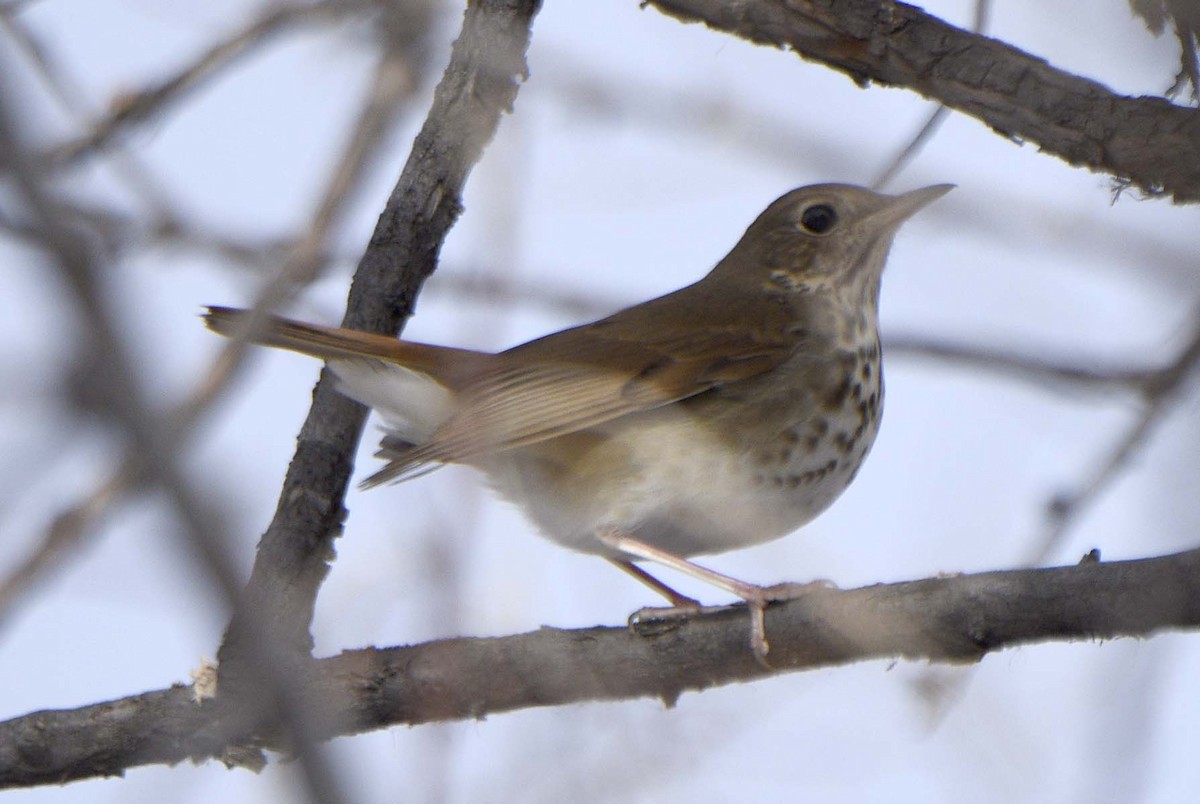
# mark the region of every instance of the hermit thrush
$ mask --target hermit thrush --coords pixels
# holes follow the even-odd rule
[[[892,197],[849,185],[823,184],[791,191],[771,204],[708,275],[687,288],[496,354],[403,341],[388,337],[273,318],[257,341],[327,359],[343,392],[380,412],[387,430],[379,454],[387,462],[365,485],[402,480],[447,462],[480,468],[500,495],[520,506],[547,537],[565,546],[603,556],[668,598],[677,611],[699,606],[666,586],[631,562],[651,560],[713,584],[747,601],[752,617],[751,646],[760,659],[768,652],[762,612],[768,603],[795,594],[794,586],[759,587],[687,562],[687,556],[735,549],[781,537],[811,520],[833,502],[853,479],[875,438],[880,422],[883,392],[877,313],[881,274],[894,234],[904,220],[952,188],[943,184]],[[245,312],[212,306],[205,317],[209,328],[235,336]]]

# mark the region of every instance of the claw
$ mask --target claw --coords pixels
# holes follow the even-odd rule
[[[818,589],[836,588],[831,582],[823,580],[806,583],[782,583],[766,587],[750,584],[722,574],[612,530],[602,530],[596,535],[604,544],[623,554],[658,563],[724,590],[742,599],[748,607],[750,618],[750,646],[757,662],[766,669],[773,669],[766,659],[770,650],[765,631],[765,609],[770,603],[791,600]],[[645,583],[668,599],[673,605],[668,608],[644,608],[630,616],[631,626],[650,620],[668,620],[721,610],[728,607],[703,607],[696,601],[680,594],[651,576],[643,570],[625,559],[609,559],[617,566]]]

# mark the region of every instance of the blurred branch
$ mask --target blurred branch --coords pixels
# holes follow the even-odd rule
[[[1065,386],[1092,391],[1126,391],[1144,395],[1145,389],[1155,383],[1163,368],[1110,367],[1106,368],[1090,367],[1082,360],[1056,359],[1040,354],[994,347],[955,343],[929,337],[900,335],[883,338],[887,356],[926,359],[953,366],[1007,376],[1043,387]]]
[[[861,160],[840,144],[797,125],[794,119],[748,103],[747,98],[730,93],[720,94],[719,87],[707,87],[704,93],[671,83],[655,84],[653,75],[639,74],[624,77],[613,74],[612,66],[606,64],[603,72],[571,53],[542,52],[549,69],[542,69],[531,92],[551,94],[565,114],[636,121],[638,125],[666,131],[673,137],[694,137],[734,150],[786,174],[788,167],[803,171],[818,169],[830,176],[851,175],[862,168]]]
[[[133,476],[151,480],[170,503],[186,535],[186,543],[232,610],[239,594],[236,568],[224,546],[221,516],[194,488],[178,463],[181,454],[173,440],[170,424],[149,402],[135,364],[119,334],[118,317],[102,280],[109,274],[93,245],[72,219],[65,217],[46,183],[47,174],[29,157],[6,87],[0,82],[0,158],[33,227],[40,232],[40,245],[62,283],[81,324],[81,342],[92,359],[89,390],[127,442],[127,459],[117,475],[91,498],[101,504],[113,497],[112,485]],[[300,708],[293,679],[282,667],[263,623],[255,618],[246,628],[254,640],[246,662],[265,680],[254,708],[280,727],[299,757],[310,800],[324,802],[343,800],[335,773],[312,738],[313,722]],[[70,516],[60,517],[47,542],[60,551],[65,537],[77,537],[87,523]],[[17,575],[18,584],[28,584],[30,578]],[[38,569],[36,559],[25,567]]]
[[[303,239],[263,294],[263,302],[271,304],[317,275],[331,231],[362,178],[386,132],[391,128],[411,88],[406,65],[398,69],[401,56],[392,48],[382,55],[373,86],[345,149]],[[85,538],[109,506],[153,477],[164,478],[162,467],[146,464],[142,448],[131,452],[121,465],[84,500],[57,516],[35,551],[0,582],[0,618],[10,611],[20,596]],[[306,735],[299,731],[312,725],[312,710],[298,707],[291,689],[291,679],[272,649],[274,645],[256,612],[241,621],[242,630],[254,639],[241,658],[262,689],[280,694],[282,710],[276,714],[292,728],[289,740],[305,762],[314,801],[337,801],[344,798],[324,762],[307,745]],[[156,424],[167,432],[166,438],[178,453],[198,419],[222,391],[240,362],[239,349],[225,349],[213,368],[176,412]],[[256,748],[226,747],[224,757],[231,763],[253,765],[259,756]],[[223,586],[228,597],[236,598],[239,588],[233,571],[227,568]],[[262,701],[247,707],[243,699],[235,708],[251,718],[262,715]],[[228,563],[228,557],[221,554],[217,560]]]
[[[7,9],[0,9],[0,24],[36,74],[47,87],[50,95],[59,104],[76,126],[87,127],[94,115],[88,94],[61,64],[36,30],[19,15]],[[109,165],[115,173],[156,217],[163,219],[177,217],[172,211],[168,195],[153,177],[151,172],[133,154],[118,146],[109,148]],[[122,215],[114,210],[102,210],[111,228]],[[106,232],[111,239],[113,232]]]
[[[390,49],[382,55],[373,84],[342,155],[335,168],[308,227],[261,295],[256,308],[270,309],[316,277],[325,263],[326,247],[340,214],[357,190],[387,132],[391,130],[411,89],[407,61],[398,51]],[[57,567],[87,537],[110,506],[144,484],[147,476],[138,469],[137,455],[130,455],[85,498],[57,515],[34,550],[20,564],[0,578],[0,624],[42,575]],[[171,441],[177,450],[186,444],[196,423],[223,391],[241,364],[242,349],[235,346],[225,347],[209,372],[199,381],[191,393],[167,418]],[[73,206],[59,205],[60,216],[92,224],[96,216],[81,217],[83,211]],[[24,239],[36,244],[40,232],[32,225],[24,227]],[[105,226],[102,231],[109,234],[113,227]]]
[[[1191,376],[1200,360],[1200,326],[1197,326],[1189,342],[1174,361],[1158,370],[1145,373],[1137,386],[1143,396],[1144,406],[1139,415],[1126,429],[1086,479],[1073,490],[1056,494],[1047,506],[1047,528],[1034,549],[1029,564],[1036,565],[1048,560],[1061,545],[1068,530],[1103,493],[1128,465],[1129,460],[1146,441],[1154,428],[1165,416],[1185,380]]]
[[[6,13],[18,13],[23,12],[27,8],[41,1],[42,0],[4,0],[4,2],[0,2],[0,10]]]
[[[854,0],[825,4],[803,4],[778,0],[749,0],[734,4],[716,0],[646,0],[662,12],[687,22],[699,22],[759,44],[794,50],[799,55],[845,73],[862,86],[871,81],[911,89],[979,119],[1007,138],[1029,141],[1069,162],[1129,180],[1150,195],[1171,195],[1177,203],[1200,201],[1200,111],[1157,98],[1120,96],[1096,82],[1051,67],[1046,62],[1002,42],[956,28],[912,6],[901,3]]]
[[[274,4],[247,25],[209,48],[174,74],[140,90],[125,93],[111,101],[108,114],[95,122],[87,134],[52,150],[46,157],[52,163],[71,163],[104,149],[115,136],[136,125],[145,124],[165,112],[168,107],[215,78],[223,71],[235,65],[239,59],[292,26],[362,8],[369,3],[339,0],[335,2],[317,2]]]
[[[412,90],[412,72],[409,54],[398,48],[388,47],[377,64],[371,88],[354,124],[348,141],[333,171],[309,224],[290,252],[282,267],[259,292],[251,307],[254,312],[250,327],[265,324],[267,315],[321,275],[330,260],[327,249],[334,230],[350,200],[354,198],[377,158],[382,142],[394,127]],[[242,362],[246,341],[235,341],[224,346],[208,375],[197,387],[192,398],[182,406],[180,416],[190,423],[221,394]],[[429,31],[428,19],[423,30]]]
[[[891,161],[888,165],[871,183],[872,189],[883,190],[909,164],[932,139],[948,115],[949,109],[945,104],[939,104],[911,140]]]
[[[62,565],[66,556],[73,552],[85,539],[100,518],[114,502],[122,498],[134,481],[135,472],[132,461],[125,461],[121,467],[98,485],[87,497],[57,514],[47,528],[35,549],[14,567],[6,571],[0,578],[0,628],[23,598],[35,588],[38,581],[48,573]]]
[[[167,242],[210,251],[223,258],[260,267],[277,265],[282,258],[281,244],[248,242],[245,238],[203,229],[178,212],[170,197],[147,166],[118,139],[111,136],[118,128],[111,122],[98,124],[110,130],[102,143],[97,143],[97,150],[103,150],[106,158],[105,166],[113,169],[114,173],[141,202],[146,213],[137,217],[115,207],[99,208],[95,202],[61,201],[64,213],[70,212],[80,219],[87,219],[113,250],[142,241]],[[0,24],[60,106],[78,127],[89,128],[95,115],[88,95],[38,34],[35,28],[7,9],[0,8]],[[27,235],[18,222],[0,218],[0,226],[25,239]],[[97,129],[84,140],[95,136]],[[159,86],[172,83],[169,79]]]
[[[791,672],[894,657],[948,663],[976,662],[991,652],[1041,642],[1146,637],[1164,630],[1200,628],[1200,549],[1158,558],[1105,563],[1090,555],[1077,566],[951,576],[848,590],[822,589],[767,610],[771,671],[758,665],[748,648],[744,609],[736,605],[682,620],[621,627],[564,630],[549,628],[502,638],[458,638],[399,648],[357,650],[306,664],[301,675],[309,704],[322,708],[329,738],[393,726],[479,718],[503,712],[587,701],[656,698],[673,707],[683,693]],[[224,756],[230,734],[243,733],[245,722],[218,699],[196,704],[188,687],[178,686],[72,710],[40,711],[0,723],[0,788],[61,783],[74,779],[117,774],[135,766]],[[280,748],[267,731],[263,745]]]

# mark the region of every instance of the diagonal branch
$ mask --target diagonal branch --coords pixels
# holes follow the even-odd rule
[[[1105,563],[1089,556],[1077,566],[952,576],[848,590],[822,589],[767,610],[773,671],[760,667],[747,647],[745,613],[740,605],[678,621],[628,628],[544,629],[502,638],[458,638],[399,648],[357,650],[306,663],[299,671],[312,704],[322,710],[326,739],[398,725],[476,718],[507,711],[588,701],[657,698],[672,706],[684,692],[748,681],[780,673],[893,657],[955,663],[972,662],[1000,649],[1046,641],[1105,639],[1200,627],[1200,549],[1158,558]],[[225,756],[230,736],[244,733],[243,713],[219,698],[196,705],[189,688],[182,685],[71,710],[40,711],[0,723],[0,788],[53,783],[119,773],[131,767]],[[280,747],[268,728],[263,728],[265,746]]]
[[[322,2],[301,5],[285,4],[273,5],[246,26],[214,45],[169,77],[139,91],[128,93],[114,100],[108,113],[96,121],[86,134],[53,150],[48,156],[51,163],[69,164],[104,150],[114,138],[134,127],[153,120],[168,108],[233,66],[242,58],[291,27],[355,10],[354,4],[335,2]]]
[[[424,125],[356,271],[342,325],[370,332],[396,333],[407,318],[420,287],[434,269],[441,243],[461,210],[460,196],[468,174],[497,128],[501,113],[510,110],[526,68],[524,57],[539,0],[477,0],[468,4],[462,29]],[[275,517],[259,543],[257,557],[244,597],[245,611],[268,626],[280,645],[298,658],[312,650],[309,629],[317,592],[326,575],[344,515],[343,499],[352,469],[353,454],[365,419],[365,408],[337,393],[324,372],[314,392],[314,403],[298,437],[297,449],[284,483]],[[228,691],[245,674],[245,629],[236,615],[219,653],[222,689]]]
[[[1054,68],[1043,60],[1004,43],[957,28],[904,3],[852,0],[834,3],[801,3],[784,0],[747,0],[733,4],[720,0],[645,0],[664,13],[687,22],[699,22],[759,44],[794,50],[798,55],[842,71],[861,84],[875,83],[909,88],[978,119],[1005,137],[1030,142],[1070,163],[1130,181],[1147,193],[1172,195],[1176,202],[1200,202],[1200,110],[1178,106],[1160,98],[1120,96],[1099,83]]]
[[[403,53],[390,49],[381,56],[372,90],[365,102],[350,137],[308,226],[304,227],[288,259],[266,285],[254,307],[270,308],[295,294],[298,289],[313,281],[325,264],[328,241],[349,199],[354,197],[386,134],[392,127],[408,95],[406,79],[396,73],[408,73]],[[0,573],[0,625],[10,615],[15,605],[33,590],[43,575],[55,569],[95,532],[96,525],[112,506],[143,486],[149,479],[135,467],[140,456],[132,452],[86,496],[57,514],[46,529],[38,546],[12,570]],[[245,348],[226,347],[189,394],[167,418],[173,448],[183,450],[199,421],[231,381],[240,364]],[[66,217],[79,217],[76,208],[63,206]]]
[[[1108,453],[1073,490],[1060,492],[1053,497],[1047,506],[1047,519],[1044,533],[1034,546],[1029,563],[1035,565],[1050,559],[1061,545],[1068,531],[1128,467],[1130,461],[1173,407],[1186,380],[1193,376],[1200,359],[1200,326],[1195,326],[1191,338],[1172,362],[1156,370],[1143,373],[1134,386],[1142,393],[1144,406],[1137,418],[1127,425],[1125,432],[1110,446]]]
[[[130,443],[131,473],[151,477],[170,502],[187,537],[186,543],[218,591],[232,604],[238,593],[237,573],[224,548],[221,516],[189,483],[166,421],[155,409],[141,383],[136,364],[119,333],[119,316],[100,279],[106,275],[104,262],[84,235],[62,217],[54,195],[27,155],[17,116],[13,114],[8,89],[0,80],[0,149],[5,166],[12,175],[15,194],[27,210],[32,225],[39,231],[43,249],[82,322],[97,366],[90,380],[97,398]],[[257,638],[262,634],[257,621],[251,623],[247,663],[265,669],[260,711],[271,711],[298,750],[309,796],[313,801],[336,802],[343,800],[333,768],[316,748],[297,706],[298,689],[291,678],[271,671],[278,669]]]

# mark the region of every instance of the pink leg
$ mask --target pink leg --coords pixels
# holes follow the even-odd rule
[[[629,574],[641,582],[653,589],[668,600],[675,609],[699,609],[702,605],[695,600],[679,593],[633,563],[628,561],[617,559],[609,559],[613,565]]]
[[[721,589],[743,600],[748,606],[751,619],[751,647],[757,659],[764,664],[769,647],[765,634],[764,610],[769,603],[792,599],[807,591],[812,591],[813,584],[779,584],[768,588],[741,581],[707,568],[615,531],[601,531],[598,536],[606,545],[623,553],[660,564]],[[673,603],[673,609],[661,610],[643,610],[647,615],[669,616],[676,614],[695,613],[698,603],[685,597],[683,607],[674,599],[678,594],[671,590],[669,595],[664,589],[670,589],[656,579],[648,580],[651,576],[628,562],[614,559],[614,563],[657,590]]]

